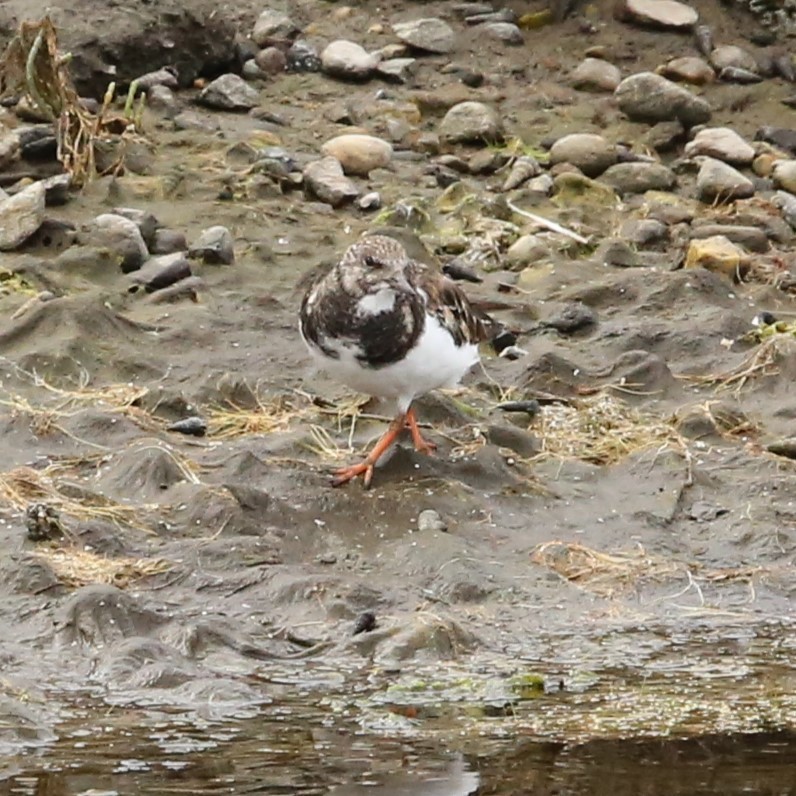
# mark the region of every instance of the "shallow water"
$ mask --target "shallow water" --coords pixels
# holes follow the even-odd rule
[[[612,794],[666,794],[670,796],[704,794],[767,794],[785,796],[796,792],[796,734],[779,733],[673,739],[614,740],[572,744],[510,739],[448,746],[397,737],[361,733],[352,722],[328,722],[320,712],[285,721],[277,708],[272,715],[249,721],[203,727],[185,724],[166,714],[143,718],[132,711],[108,716],[91,715],[62,727],[59,740],[50,748],[33,755],[6,758],[0,780],[0,794],[30,794],[51,796],[206,793],[331,794],[339,796],[423,794],[427,796],[464,796],[468,794]]]

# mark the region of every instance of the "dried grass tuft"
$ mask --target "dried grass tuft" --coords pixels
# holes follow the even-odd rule
[[[120,557],[111,558],[74,547],[53,549],[41,548],[33,554],[45,562],[66,587],[75,588],[93,584],[107,584],[123,588],[143,578],[171,571],[175,564],[163,559]]]
[[[686,578],[689,584],[686,590],[693,587],[701,597],[700,583],[739,582],[750,584],[755,576],[769,573],[768,569],[761,567],[719,568],[711,569],[697,563],[685,562],[649,554],[639,545],[635,550],[610,553],[604,553],[580,544],[555,540],[538,545],[531,554],[532,562],[546,567],[568,581],[600,597],[611,598],[636,588],[644,582],[662,582]]]
[[[48,470],[39,471],[31,468],[22,466],[0,474],[0,503],[22,512],[31,502],[43,502],[54,506],[62,513],[83,521],[92,520],[103,520],[149,532],[152,532],[139,522],[139,517],[144,507],[121,505],[95,493],[76,491],[74,496],[54,479]]]
[[[601,465],[612,464],[631,454],[651,447],[668,448],[684,453],[688,450],[685,442],[670,422],[642,413],[607,392],[568,404],[550,404],[542,407],[534,423],[544,447],[540,455],[579,460]]]

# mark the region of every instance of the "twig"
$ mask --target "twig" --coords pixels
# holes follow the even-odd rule
[[[507,200],[506,204],[509,208],[513,212],[530,220],[550,231],[558,233],[570,238],[581,244],[586,245],[589,243],[589,239],[584,237],[573,231],[555,222],[538,215],[522,209],[513,204],[512,202]]]

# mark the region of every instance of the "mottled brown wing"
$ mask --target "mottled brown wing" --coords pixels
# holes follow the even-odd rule
[[[498,334],[502,327],[487,314],[473,307],[463,290],[453,281],[442,274],[432,273],[421,265],[415,271],[416,284],[428,295],[427,309],[449,330],[457,345],[467,343],[476,344],[490,340]]]

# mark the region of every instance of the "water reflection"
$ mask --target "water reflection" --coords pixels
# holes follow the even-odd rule
[[[450,746],[405,737],[393,738],[362,733],[358,726],[312,712],[289,723],[274,715],[233,725],[181,725],[178,717],[154,717],[132,711],[98,720],[95,716],[62,728],[58,742],[45,751],[3,759],[0,771],[0,796],[106,796],[136,794],[293,794],[309,796],[456,796],[481,795],[526,796],[699,796],[703,794],[775,796],[796,795],[796,734],[777,733],[740,736],[712,736],[695,739],[594,741],[581,744],[547,743],[516,738],[467,739]]]

